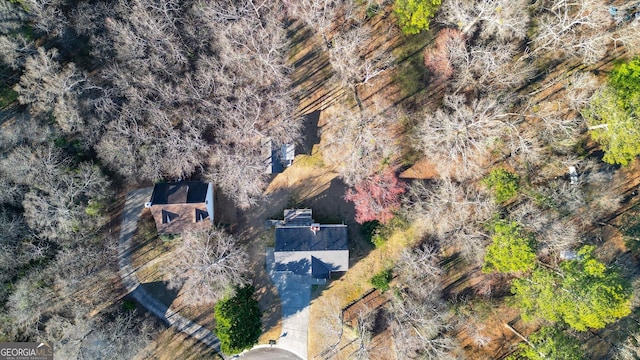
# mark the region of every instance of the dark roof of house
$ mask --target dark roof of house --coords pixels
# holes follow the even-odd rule
[[[194,181],[184,182],[159,183],[154,186],[154,188],[151,200],[152,204],[173,204],[196,203],[201,203],[205,202],[208,187],[208,183]]]
[[[311,251],[334,250],[348,250],[347,231],[347,225],[319,225],[319,229],[314,233],[309,226],[289,226],[285,225],[276,227],[276,232],[275,251]]]

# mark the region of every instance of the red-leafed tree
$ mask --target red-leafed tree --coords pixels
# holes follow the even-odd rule
[[[393,212],[399,209],[401,205],[400,195],[404,193],[406,189],[405,184],[398,179],[393,170],[388,169],[384,171],[367,178],[355,185],[354,189],[348,189],[345,194],[344,199],[355,203],[356,217],[356,221],[361,224],[368,221],[378,220],[382,223],[386,223],[393,218]]]

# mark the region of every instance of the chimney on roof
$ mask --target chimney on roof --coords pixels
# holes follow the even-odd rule
[[[312,223],[310,227],[310,229],[314,234],[315,235],[320,229],[320,224],[316,223]]]

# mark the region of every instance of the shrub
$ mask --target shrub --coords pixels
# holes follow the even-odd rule
[[[373,221],[367,221],[362,224],[361,229],[363,235],[366,240],[372,243],[373,243],[373,238],[380,227],[381,226],[380,222],[376,220],[371,220]]]
[[[409,225],[407,221],[401,216],[395,216],[386,224],[380,224],[372,232],[370,240],[373,245],[377,248],[381,247],[386,242],[388,238],[392,236],[394,232],[399,231],[405,230]]]
[[[173,234],[159,234],[159,239],[164,242],[168,242],[173,240],[176,239],[177,236]]]
[[[235,296],[225,299],[217,303],[215,307],[216,328],[215,332],[221,343],[221,349],[224,354],[235,354],[252,347],[257,341],[261,333],[261,311],[259,310],[258,303],[253,296],[255,289],[251,286],[247,286],[242,288],[237,288]]]
[[[86,214],[89,216],[93,217],[97,217],[102,215],[105,208],[104,203],[101,201],[94,199],[88,201],[88,203],[86,208],[85,209]]]
[[[372,277],[369,281],[371,285],[380,290],[384,292],[389,290],[389,285],[393,277],[391,269],[386,269],[379,272]]]
[[[501,168],[496,168],[491,171],[489,175],[485,177],[482,181],[483,184],[493,191],[495,199],[498,203],[503,203],[511,199],[517,195],[519,177],[518,175]]]
[[[371,3],[373,4],[368,5],[366,11],[367,18],[370,19],[374,17],[381,11],[381,7],[380,5],[376,3]]]

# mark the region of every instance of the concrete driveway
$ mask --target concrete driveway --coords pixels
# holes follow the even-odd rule
[[[266,268],[275,286],[276,285],[281,302],[282,314],[282,332],[280,338],[276,340],[278,347],[289,351],[301,358],[307,360],[307,354],[309,314],[309,308],[311,297],[311,286],[314,284],[324,284],[325,280],[315,279],[309,276],[303,276],[283,271],[274,271],[273,267],[274,261],[273,248],[267,248],[266,255]]]
[[[136,275],[137,269],[134,268],[132,261],[133,245],[132,240],[137,228],[137,223],[144,207],[144,203],[150,199],[153,188],[146,188],[131,191],[127,195],[125,205],[121,215],[121,231],[118,243],[118,261],[122,283],[127,292],[141,305],[168,325],[196,339],[217,352],[220,350],[220,343],[218,338],[209,330],[183,317],[150,295],[141,285]]]

